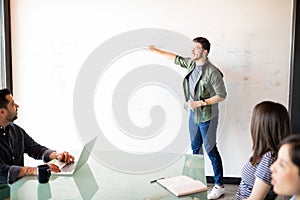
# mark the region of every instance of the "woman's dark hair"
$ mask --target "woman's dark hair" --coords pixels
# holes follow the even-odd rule
[[[289,115],[286,108],[282,104],[269,101],[263,101],[255,106],[252,114],[251,125],[251,134],[252,138],[253,146],[252,145],[253,154],[250,159],[251,164],[254,166],[259,163],[264,154],[271,150],[272,155],[276,157],[279,143],[285,138],[291,134],[291,128]]]
[[[207,53],[211,52],[210,51],[210,43],[206,38],[202,37],[196,37],[198,38],[194,38],[193,41],[194,42],[199,43],[201,44],[203,49],[207,50]]]
[[[289,146],[289,153],[291,160],[298,168],[299,175],[300,177],[300,134],[294,134],[284,139],[280,144],[279,148],[283,145],[288,144]]]

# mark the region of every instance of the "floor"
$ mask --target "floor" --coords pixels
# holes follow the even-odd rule
[[[225,189],[226,187],[225,194],[226,195],[224,195],[220,198],[218,199],[221,200],[235,200],[235,196],[238,186],[239,185],[233,185],[225,184]],[[290,198],[278,196],[276,199],[277,200],[287,200]],[[211,190],[213,186],[212,184],[208,184],[208,191],[210,191]]]

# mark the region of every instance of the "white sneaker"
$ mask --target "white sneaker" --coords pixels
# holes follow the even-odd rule
[[[211,200],[213,199],[217,199],[221,197],[225,192],[225,188],[223,188],[217,185],[216,184],[207,196],[207,199]]]

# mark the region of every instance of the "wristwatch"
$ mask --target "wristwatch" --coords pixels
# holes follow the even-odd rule
[[[207,104],[207,103],[204,99],[203,102],[202,106],[206,106]]]

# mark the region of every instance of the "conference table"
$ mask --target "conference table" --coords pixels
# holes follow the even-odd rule
[[[77,199],[130,200],[170,200],[174,199],[195,200],[206,200],[207,191],[179,197],[177,197],[164,188],[156,182],[152,181],[162,177],[169,177],[181,175],[187,175],[206,184],[206,179],[204,169],[204,155],[181,154],[174,162],[167,166],[164,166],[160,169],[150,172],[140,173],[136,173],[123,172],[105,165],[98,160],[91,156],[86,164],[83,165],[76,173],[71,176],[63,176],[51,175],[49,182],[44,184],[39,183],[36,176],[30,176],[24,177],[12,184],[5,187],[5,191],[3,190],[1,199],[11,199],[13,200],[28,199],[32,200],[36,199],[40,200],[45,199]],[[10,190],[9,195],[5,198],[3,196],[8,189]]]

